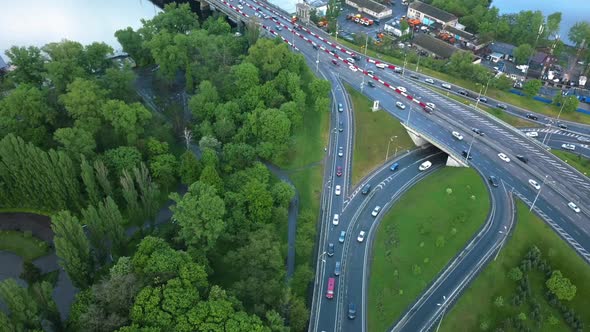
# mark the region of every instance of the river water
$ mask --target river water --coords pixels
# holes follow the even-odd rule
[[[160,10],[147,0],[8,0],[0,0],[0,8],[2,8],[2,17],[0,21],[0,54],[7,60],[3,53],[13,45],[24,46],[42,46],[48,43],[67,39],[77,41],[85,45],[97,41],[101,41],[110,45],[115,49],[121,48],[114,36],[114,31],[130,26],[135,29],[141,26],[140,18],[150,19]]]
[[[562,40],[566,43],[571,44],[567,36],[570,29],[576,22],[583,21],[590,22],[590,0],[509,0],[493,0],[491,5],[498,8],[501,14],[518,12],[522,10],[540,10],[546,16],[556,12],[562,12],[562,19],[559,33]]]

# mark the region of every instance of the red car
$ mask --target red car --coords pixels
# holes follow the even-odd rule
[[[338,166],[337,169],[336,174],[338,177],[342,176],[342,167]]]

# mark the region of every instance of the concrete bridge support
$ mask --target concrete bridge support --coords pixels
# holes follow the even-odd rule
[[[453,167],[469,167],[467,163],[459,156],[456,156],[454,153],[447,151],[446,147],[426,135],[422,134],[415,130],[401,123],[408,133],[415,145],[421,147],[427,144],[431,144],[435,146],[440,149],[448,155],[446,166]]]

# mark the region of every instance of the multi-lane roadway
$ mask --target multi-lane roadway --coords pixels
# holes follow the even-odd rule
[[[380,102],[382,108],[456,158],[461,158],[461,151],[471,149],[474,159],[466,162],[475,168],[485,177],[493,175],[501,179],[502,187],[490,189],[495,208],[484,228],[471,241],[468,254],[458,256],[441,274],[395,326],[394,329],[412,331],[428,329],[448,307],[473,276],[505,240],[507,215],[511,213],[510,202],[506,192],[511,191],[531,204],[535,200],[535,211],[543,217],[588,261],[590,255],[585,249],[590,247],[589,213],[590,201],[590,181],[547,152],[542,145],[509,126],[498,122],[483,113],[456,102],[424,86],[425,75],[412,80],[393,72],[394,66],[366,58],[353,64],[347,59],[354,53],[322,37],[321,31],[301,27],[295,30],[286,15],[262,2],[248,0],[239,5],[241,9],[227,2],[223,3],[247,17],[256,17],[263,28],[287,42],[294,51],[301,52],[322,75],[333,83],[334,102],[344,104],[344,112],[333,109],[332,128],[337,128],[338,121],[343,121],[345,130],[332,132],[328,154],[322,200],[322,219],[310,331],[366,330],[365,284],[367,279],[366,262],[366,246],[372,239],[376,219],[365,218],[377,200],[386,207],[396,197],[385,188],[396,188],[388,184],[366,196],[349,188],[350,168],[353,135],[350,106],[341,86],[341,80],[358,87],[368,80],[374,81],[376,87],[363,86],[363,93]],[[337,258],[341,263],[341,274],[336,281],[334,298],[329,301],[325,296],[328,278],[333,272]],[[417,172],[416,164],[420,159],[404,161],[412,166],[401,168],[395,178],[402,181],[399,186],[413,182],[412,171]],[[346,318],[349,303],[356,303],[358,317],[354,321]],[[369,229],[363,243],[356,241],[357,233],[365,226]],[[326,251],[330,242],[337,244],[334,256],[328,257]],[[578,214],[567,206],[569,201],[576,202],[582,209]],[[435,103],[435,110],[431,114],[423,111],[425,103]],[[514,159],[515,155],[527,155],[529,160],[526,164]],[[529,184],[529,178],[543,184],[540,191]],[[340,231],[347,230],[343,244],[337,243]],[[461,141],[451,135],[451,131],[459,131],[465,138]],[[333,214],[339,214],[339,226],[333,225]],[[396,102],[403,102],[407,107],[403,110],[396,107]],[[511,161],[500,160],[498,153],[504,153]],[[485,136],[472,132],[473,127],[483,131]],[[588,129],[581,125],[576,131],[583,133]],[[342,175],[337,177],[338,167],[342,169]],[[436,80],[434,84],[447,83]]]

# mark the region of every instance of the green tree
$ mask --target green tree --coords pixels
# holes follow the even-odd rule
[[[280,206],[287,207],[289,206],[291,200],[295,195],[295,189],[288,183],[284,181],[280,181],[273,185],[272,190],[272,195],[276,204]]]
[[[171,3],[165,5],[163,12],[158,13],[153,19],[144,22],[144,26],[150,27],[157,31],[168,31],[177,34],[185,34],[194,29],[199,28],[199,18],[191,9],[188,3],[181,4]]]
[[[528,44],[524,43],[526,44],[522,44],[515,48],[513,53],[516,59],[517,64],[525,64],[527,63],[529,58],[533,55],[534,50],[532,46]]]
[[[511,280],[516,281],[522,280],[523,274],[519,267],[514,267],[508,272],[508,276]]]
[[[526,321],[527,319],[527,317],[525,313],[524,312],[520,312],[517,317],[518,319],[522,321]]]
[[[494,301],[494,305],[499,308],[503,306],[504,304],[504,300],[502,296],[497,296],[499,297],[496,297]]]
[[[152,39],[146,42],[147,47],[150,49],[152,56],[160,68],[159,72],[167,79],[171,81],[179,70],[184,68],[188,60],[186,51],[182,46],[186,43],[183,39],[187,37],[179,34],[175,35],[167,30],[164,30],[154,35]]]
[[[91,265],[90,246],[81,224],[78,219],[67,211],[62,211],[51,217],[51,227],[55,235],[54,238],[56,253],[59,259],[59,264],[68,274],[74,285],[79,288],[84,288],[91,284],[93,270]]]
[[[103,202],[99,202],[97,206],[90,205],[87,209],[82,210],[83,222],[87,225],[90,232],[90,240],[95,251],[99,262],[103,263],[109,253],[114,251],[116,255],[122,254],[125,243],[124,238],[124,231],[123,227],[125,221],[119,210],[118,206],[113,199],[109,196]]]
[[[18,135],[24,139],[38,145],[47,145],[47,134],[49,125],[53,124],[56,116],[56,112],[47,102],[47,98],[44,92],[33,86],[28,84],[21,84],[9,93],[7,96],[0,100],[0,138],[12,133]]]
[[[72,128],[59,128],[54,133],[54,139],[62,145],[62,150],[66,152],[71,158],[75,160],[80,158],[80,156],[92,157],[94,155],[94,151],[96,147],[96,142],[92,134],[86,130],[78,127],[74,127]]]
[[[137,187],[137,191],[139,195],[139,201],[141,204],[141,210],[143,214],[143,220],[149,219],[152,224],[152,229],[154,225],[153,223],[159,209],[158,201],[160,194],[159,186],[154,182],[153,182],[148,169],[144,163],[140,163],[139,167],[134,168],[133,172]]]
[[[44,65],[45,61],[40,49],[34,46],[24,47],[13,46],[5,52],[9,59],[9,61],[15,68],[9,74],[16,84],[31,84],[35,86],[40,86],[43,81],[43,76],[45,72]]]
[[[103,155],[105,164],[119,176],[122,175],[124,170],[130,171],[139,165],[141,161],[141,153],[137,148],[128,146],[121,146],[114,149],[107,150]]]
[[[84,49],[80,43],[68,40],[64,40],[58,43],[50,43],[44,46],[43,49],[50,57],[52,60],[44,64],[47,72],[47,77],[59,93],[63,92],[69,84],[73,82],[76,78],[81,79],[87,76],[83,67]]]
[[[170,207],[173,212],[172,219],[180,225],[181,229],[179,235],[187,245],[195,246],[201,250],[207,251],[213,247],[225,228],[225,224],[223,217],[226,211],[224,201],[218,196],[214,187],[198,181],[190,185],[188,192],[182,197],[176,193],[171,194],[170,198],[175,201],[175,205]]]
[[[102,196],[99,186],[97,182],[96,176],[92,167],[83,155],[81,158],[81,177],[85,187],[85,190],[87,194],[89,203],[92,205],[96,205],[101,200]]]
[[[538,94],[540,89],[541,88],[543,84],[540,80],[536,79],[526,81],[523,86],[523,94],[529,98],[532,98]]]
[[[106,91],[100,88],[96,82],[80,78],[76,78],[72,83],[68,85],[68,92],[60,96],[60,101],[65,107],[67,112],[75,121],[75,126],[84,129],[93,134],[97,132],[100,128],[102,123],[102,116],[101,112],[106,96]]]
[[[108,91],[108,96],[113,99],[117,99],[128,102],[138,100],[134,88],[134,83],[136,79],[136,75],[132,69],[126,66],[122,68],[107,68],[104,75],[101,78],[100,83],[102,88]]]
[[[0,282],[0,296],[10,313],[8,322],[3,322],[9,324],[2,327],[6,331],[18,331],[41,330],[41,317],[39,316],[40,308],[34,299],[29,293],[27,289],[18,285],[14,279],[7,279]]]
[[[569,39],[574,42],[577,47],[581,47],[582,43],[585,41],[587,46],[590,41],[590,22],[581,21],[574,24],[570,29],[568,35]]]
[[[225,165],[234,169],[242,169],[251,166],[256,157],[256,153],[255,149],[251,146],[245,143],[228,143],[223,146],[223,157],[225,161]]]
[[[508,77],[504,75],[502,75],[497,78],[492,79],[491,83],[490,81],[491,86],[493,86],[500,90],[506,91],[510,90],[513,86],[513,81]]]
[[[560,12],[555,12],[547,16],[546,21],[546,32],[548,36],[552,36],[559,32],[560,24],[562,20],[562,13]]]
[[[134,31],[131,27],[127,27],[127,28],[115,31],[115,36],[120,44],[122,45],[124,51],[128,53],[134,60],[138,65],[143,66],[148,64],[153,61],[149,49],[144,44],[144,36],[139,32]]]
[[[95,170],[96,179],[100,186],[102,190],[103,197],[112,196],[113,188],[112,190],[112,185],[109,178],[109,171],[107,167],[102,160],[96,160],[93,165]]]
[[[121,137],[125,137],[128,145],[132,145],[135,144],[140,135],[143,134],[144,128],[153,115],[140,103],[134,103],[129,105],[122,101],[118,100],[109,100],[103,105],[102,109],[104,118],[113,126],[115,133]]]
[[[206,165],[201,172],[199,179],[200,182],[213,186],[217,191],[221,191],[223,188],[223,181],[214,167],[210,165]]]
[[[181,155],[180,162],[179,173],[181,178],[181,182],[187,185],[189,185],[197,181],[199,178],[201,166],[198,160],[192,151],[188,150]]]
[[[178,162],[176,158],[173,154],[165,153],[151,158],[149,166],[150,171],[154,178],[160,181],[160,183],[167,187],[171,186],[175,181],[177,173],[178,167]]]
[[[113,48],[103,42],[94,42],[91,44],[86,46],[84,50],[84,55],[81,61],[86,71],[90,74],[104,73],[106,69],[110,67],[112,63],[108,56],[113,53]]]
[[[559,270],[554,270],[550,278],[546,281],[546,285],[551,292],[556,295],[558,299],[563,300],[571,301],[576,295],[577,287],[573,285],[569,278],[564,277]]]

